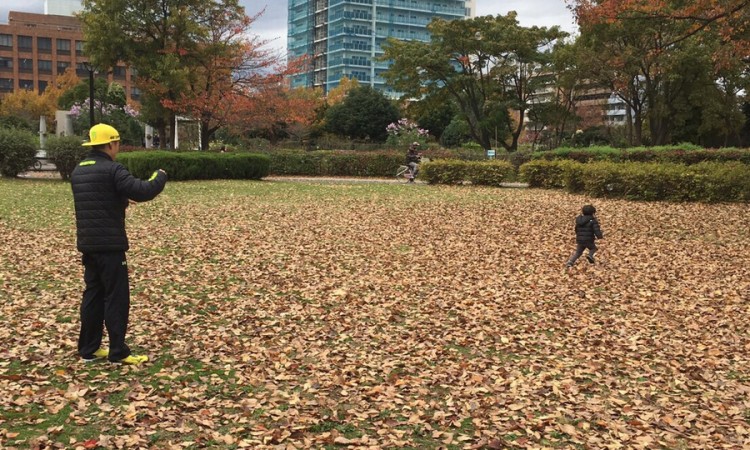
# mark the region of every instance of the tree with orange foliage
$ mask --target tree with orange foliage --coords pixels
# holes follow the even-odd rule
[[[58,100],[63,93],[74,86],[79,82],[74,70],[68,69],[65,73],[57,77],[54,82],[49,84],[45,90],[39,94],[31,90],[19,90],[9,94],[5,95],[0,103],[0,116],[14,116],[22,119],[35,129],[39,122],[39,117],[44,116],[49,124],[53,124],[55,117],[55,112],[57,109]]]
[[[219,128],[243,122],[248,110],[259,110],[254,103],[265,105],[267,93],[277,91],[286,77],[299,69],[299,61],[287,65],[274,53],[264,48],[266,42],[251,36],[250,27],[258,16],[248,17],[240,10],[229,11],[219,8],[210,13],[206,22],[208,33],[187,57],[187,86],[176,99],[162,101],[163,105],[179,114],[194,118],[201,122],[201,147],[207,148],[209,140]]]
[[[347,77],[340,78],[339,84],[328,92],[326,96],[326,102],[328,106],[332,106],[337,104],[343,101],[348,93],[353,89],[358,88],[360,85],[359,81],[355,78],[351,79]]]
[[[623,20],[671,22],[681,27],[680,32],[672,35],[662,43],[664,47],[669,47],[697,34],[708,32],[717,34],[723,43],[714,58],[718,64],[737,57],[746,58],[750,57],[750,0],[694,0],[688,1],[662,0],[569,0],[579,23],[583,25],[601,23],[610,23]]]
[[[267,85],[255,90],[251,96],[246,96],[243,101],[238,107],[231,127],[234,132],[241,134],[248,130],[267,138],[274,145],[281,139],[290,135],[304,144],[310,136],[311,128],[319,117],[319,112],[324,104],[323,92],[318,89],[301,88],[291,89],[281,84]]]
[[[652,144],[659,145],[669,144],[680,135],[686,136],[684,128],[692,123],[692,128],[706,127],[707,121],[723,122],[722,126],[712,126],[726,137],[736,134],[738,105],[737,96],[743,84],[743,54],[736,53],[746,47],[741,43],[729,46],[726,40],[729,28],[723,27],[749,12],[736,2],[726,2],[711,11],[698,11],[684,2],[616,0],[593,1],[577,0],[575,8],[581,30],[582,59],[588,64],[591,77],[616,94],[627,104],[627,125],[630,145]],[[710,107],[715,113],[707,114],[711,102],[722,102],[724,107]],[[710,2],[700,0],[696,2],[708,7]],[[734,8],[728,8],[727,3],[734,3]]]

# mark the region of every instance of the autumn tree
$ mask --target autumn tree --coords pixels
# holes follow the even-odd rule
[[[283,138],[292,137],[304,145],[308,142],[313,124],[319,119],[319,111],[325,103],[321,89],[297,88],[291,89],[279,83],[256,88],[251,96],[244,97],[244,101],[239,103],[229,127],[237,134],[250,134],[268,139],[274,145]]]
[[[555,27],[523,27],[518,24],[515,11],[503,16],[487,16],[458,21],[433,20],[428,27],[432,37],[431,42],[388,40],[384,46],[384,59],[394,61],[391,67],[384,75],[389,83],[408,98],[420,99],[427,95],[442,95],[455,101],[467,123],[474,139],[485,148],[491,148],[493,139],[509,151],[516,151],[531,97],[547,82],[546,77],[550,69],[550,57],[552,44],[568,35]]]
[[[669,47],[693,36],[705,33],[715,33],[724,45],[717,49],[714,58],[715,62],[721,64],[741,56],[746,58],[750,51],[750,0],[694,0],[688,1],[666,0],[571,0],[570,2],[579,24],[609,23],[622,21],[672,23],[678,27],[679,31],[665,38],[662,45]]]
[[[114,67],[120,61],[137,70],[137,84],[145,97],[155,97],[161,101],[176,102],[188,88],[190,70],[199,51],[199,45],[207,39],[210,31],[207,22],[216,9],[223,8],[228,16],[233,17],[243,8],[234,0],[222,0],[217,3],[209,0],[84,0],[80,16],[86,41],[85,51],[94,65],[103,69]],[[159,130],[164,144],[166,133],[166,124],[173,124],[178,112],[159,103],[151,102],[150,115],[162,115],[158,123],[165,126]],[[170,136],[170,142],[174,145],[174,136]]]
[[[695,108],[701,109],[712,95],[722,95],[716,83],[720,77],[733,77],[724,86],[730,88],[735,96],[739,91],[736,87],[742,84],[740,71],[729,69],[737,66],[738,59],[717,64],[715,56],[721,53],[720,49],[723,45],[721,36],[707,31],[699,36],[690,35],[692,26],[689,22],[654,16],[649,20],[633,20],[626,18],[616,18],[609,21],[586,16],[581,23],[581,46],[584,58],[588,63],[591,77],[619,96],[627,104],[629,133],[631,145],[651,144],[656,145],[671,143],[687,121],[687,116],[695,114]],[[725,123],[731,123],[738,110],[737,106],[732,108],[724,118]],[[725,133],[733,133],[725,127]],[[695,96],[700,91],[704,96]]]
[[[342,102],[348,93],[353,89],[360,87],[359,79],[354,78],[342,77],[337,86],[329,90],[326,96],[326,102],[328,106],[332,106]]]
[[[57,76],[53,83],[50,83],[44,91],[40,93],[30,90],[19,90],[4,96],[0,102],[0,116],[18,118],[29,124],[32,129],[38,129],[39,119],[43,115],[50,124],[54,121],[59,99],[74,85],[79,81],[74,71],[69,70],[62,74]]]
[[[201,147],[207,148],[209,140],[220,127],[245,124],[249,113],[263,115],[263,119],[267,119],[267,114],[285,114],[275,118],[284,124],[307,122],[300,118],[308,112],[303,98],[281,87],[284,79],[301,68],[302,61],[292,61],[288,64],[271,51],[264,48],[267,43],[251,35],[250,28],[257,17],[247,17],[242,8],[227,9],[220,4],[208,12],[206,23],[207,35],[197,38],[198,43],[193,52],[184,55],[187,62],[187,86],[175,100],[165,100],[162,104],[181,114],[198,119],[201,124]],[[274,108],[267,108],[270,95],[278,101]]]

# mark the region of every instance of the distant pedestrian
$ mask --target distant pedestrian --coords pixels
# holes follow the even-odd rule
[[[416,151],[420,145],[418,142],[414,142],[409,145],[408,151],[406,157],[406,164],[409,169],[409,182],[413,183],[419,171],[419,164],[421,161],[422,155]]]
[[[124,166],[114,161],[119,151],[119,134],[115,128],[105,124],[98,124],[89,129],[90,140],[82,145],[92,147],[92,151],[76,167],[72,173],[71,180],[75,208],[77,235],[77,248],[82,254],[85,288],[80,309],[81,325],[78,344],[78,353],[84,361],[107,358],[112,362],[135,365],[148,361],[148,357],[143,355],[133,355],[124,341],[129,319],[130,293],[127,263],[125,253],[129,248],[125,227],[125,212],[130,202],[141,202],[153,199],[164,189],[167,179],[166,171],[158,170],[146,181],[133,177]],[[108,348],[101,345],[105,326],[109,339]]]
[[[582,209],[582,214],[575,219],[575,230],[577,247],[575,252],[571,256],[566,264],[566,268],[571,268],[587,248],[588,252],[586,258],[592,265],[595,261],[594,255],[597,250],[595,239],[603,239],[603,234],[600,228],[600,225],[596,216],[596,208],[592,205],[585,205]]]

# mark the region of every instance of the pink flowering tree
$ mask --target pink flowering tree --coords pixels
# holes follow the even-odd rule
[[[429,131],[425,129],[420,128],[417,123],[407,118],[401,118],[401,119],[388,125],[386,128],[388,135],[386,143],[387,144],[392,147],[405,147],[414,142],[418,142],[423,145],[426,144],[429,137]]]
[[[143,126],[139,121],[139,112],[134,106],[127,104],[121,105],[94,100],[94,115],[95,123],[106,123],[116,128],[120,134],[122,144],[132,146],[142,146],[144,138],[144,130]],[[73,118],[73,128],[76,135],[86,136],[90,127],[90,113],[89,100],[87,99],[79,103],[74,103],[69,110],[70,114]]]

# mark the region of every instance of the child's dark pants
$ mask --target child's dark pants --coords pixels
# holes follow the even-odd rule
[[[578,242],[576,250],[571,256],[567,263],[568,266],[572,266],[583,253],[585,249],[589,249],[588,255],[592,257],[597,250],[597,248],[593,240],[590,242]]]

